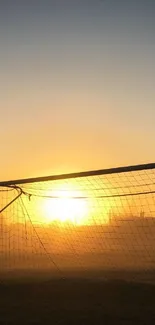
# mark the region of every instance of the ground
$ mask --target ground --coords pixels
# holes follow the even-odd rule
[[[34,280],[9,281],[1,282],[0,287],[0,325],[37,324],[49,324],[72,325],[76,324],[85,325],[115,324],[124,325],[146,325],[155,324],[155,286],[151,284],[129,283],[125,281],[99,281],[73,278],[75,279],[60,279],[33,281]]]

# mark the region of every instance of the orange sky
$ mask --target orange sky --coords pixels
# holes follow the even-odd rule
[[[155,115],[155,98],[154,94],[155,76],[155,43],[154,24],[155,8],[152,1],[148,0],[146,5],[142,2],[140,7],[135,5],[135,1],[126,2],[118,1],[107,1],[103,2],[90,0],[89,5],[87,1],[70,2],[60,3],[43,1],[41,5],[34,6],[28,1],[23,5],[9,1],[0,5],[1,52],[0,56],[1,68],[1,95],[0,99],[1,117],[0,137],[1,141],[1,158],[0,180],[9,179],[102,168],[114,166],[150,162],[155,160],[154,148],[155,140],[155,131],[154,127]]]

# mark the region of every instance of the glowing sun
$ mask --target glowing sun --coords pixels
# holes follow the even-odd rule
[[[53,192],[51,198],[47,198],[44,200],[43,207],[44,215],[48,223],[55,221],[62,223],[66,222],[70,222],[77,225],[85,224],[86,222],[88,211],[88,207],[87,202],[84,198],[83,200],[81,193],[77,192],[73,190],[65,190],[61,189]]]

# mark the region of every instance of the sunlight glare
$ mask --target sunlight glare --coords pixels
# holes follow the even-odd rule
[[[43,208],[45,217],[47,222],[50,223],[54,221],[57,221],[61,223],[68,222],[78,225],[85,224],[88,213],[88,207],[87,203],[85,199],[81,199],[78,197],[82,197],[82,194],[76,191],[72,190],[66,190],[60,189],[60,190],[52,192],[53,197],[45,199]]]

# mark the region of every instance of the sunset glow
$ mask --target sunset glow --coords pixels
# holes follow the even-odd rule
[[[44,215],[45,222],[50,223],[54,221],[58,221],[61,223],[70,222],[76,225],[79,225],[87,223],[88,214],[89,212],[88,205],[86,200],[81,198],[83,196],[82,193],[76,192],[78,191],[72,190],[64,191],[63,187],[59,189],[61,190],[57,190],[53,192],[51,198],[45,198],[45,199],[42,203],[42,212]]]

